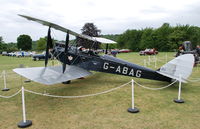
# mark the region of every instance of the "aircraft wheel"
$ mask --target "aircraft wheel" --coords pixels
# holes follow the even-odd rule
[[[63,84],[70,84],[71,82],[71,80],[67,81],[61,83]]]

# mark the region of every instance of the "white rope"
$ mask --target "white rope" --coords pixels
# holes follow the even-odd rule
[[[200,78],[194,78],[196,79],[192,78],[194,79],[188,79],[188,81],[193,82],[199,82],[200,80]]]
[[[169,87],[175,83],[176,82],[178,81],[176,79],[175,81],[168,85],[163,87],[157,88],[152,88],[145,86],[142,85],[135,81],[136,84],[141,87],[146,89],[153,90],[161,90]]]
[[[19,91],[10,96],[4,96],[0,95],[1,98],[11,98],[15,96],[21,92],[21,88]]]
[[[23,90],[28,92],[30,93],[34,93],[33,94],[45,96],[57,98],[81,98],[95,96],[103,94],[108,93],[123,87],[130,83],[132,81],[129,82],[124,84],[118,87],[110,89],[110,90],[105,91],[93,94],[84,95],[76,96],[62,96],[52,95],[40,93],[25,89]]]
[[[161,59],[157,59],[158,62],[166,63],[167,62]]]

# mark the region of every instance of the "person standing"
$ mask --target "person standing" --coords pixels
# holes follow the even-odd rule
[[[200,57],[200,45],[197,45],[196,47],[196,51]]]

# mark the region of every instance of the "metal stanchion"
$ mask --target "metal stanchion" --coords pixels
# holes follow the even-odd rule
[[[22,106],[23,116],[23,120],[22,121],[18,123],[18,127],[23,128],[24,128],[28,127],[32,125],[32,121],[30,120],[26,120],[26,116],[25,111],[26,113],[25,108],[25,102],[24,91],[24,87],[22,87]]]
[[[6,71],[4,69],[3,74],[4,85],[4,89],[3,87],[2,91],[9,91],[11,89],[7,88],[6,79]]]
[[[178,99],[174,99],[174,102],[177,103],[184,103],[184,101],[185,100],[181,99],[181,83],[182,79],[181,81],[182,77],[183,76],[179,75],[179,88],[178,95]]]
[[[134,102],[134,80],[132,78],[132,107],[130,108],[128,108],[128,112],[133,113],[138,113],[139,111],[139,109],[135,107]]]

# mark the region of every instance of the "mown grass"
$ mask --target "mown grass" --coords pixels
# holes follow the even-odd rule
[[[33,124],[30,129],[85,129],[145,129],[199,129],[200,115],[200,82],[193,82],[191,83],[183,84],[181,97],[185,100],[185,104],[177,104],[173,102],[173,98],[177,98],[178,88],[178,84],[175,85],[166,89],[155,91],[148,90],[137,86],[135,88],[135,106],[140,109],[140,113],[136,114],[127,113],[127,109],[131,106],[131,85],[124,87],[113,92],[93,97],[69,99],[55,98],[40,96],[25,92],[26,106],[26,111],[27,119],[32,120]],[[34,91],[43,93],[46,92],[50,94],[63,96],[82,95],[96,93],[110,89],[131,81],[131,77],[95,72],[94,74],[84,79],[79,79],[72,81],[72,83],[68,85],[60,84],[49,86],[42,85],[34,82],[23,84],[24,88]],[[7,92],[0,91],[0,95],[11,95],[20,89],[22,84],[19,76],[12,72],[13,68],[19,67],[19,64],[24,64],[25,67],[41,66],[45,65],[43,61],[32,61],[31,58],[22,58],[6,57],[0,56],[0,72],[4,70],[8,71],[7,80],[7,85],[11,90]],[[9,99],[0,98],[0,129],[16,129],[18,122],[22,120],[21,99],[21,94]],[[148,60],[148,56],[139,56],[138,53],[129,53],[127,54],[122,54],[116,55],[120,58],[137,64],[144,65],[144,59]],[[156,70],[158,68],[173,58],[174,53],[160,53],[157,57],[159,61],[156,68],[153,63],[149,66],[146,66]],[[156,81],[134,78],[134,80],[143,85],[151,87],[159,87],[167,85],[169,84],[165,82]],[[190,79],[199,78],[200,72],[200,65],[194,69]],[[0,77],[0,87],[3,88],[3,79]],[[168,58],[166,60],[166,54]],[[24,77],[23,80],[27,80]]]

